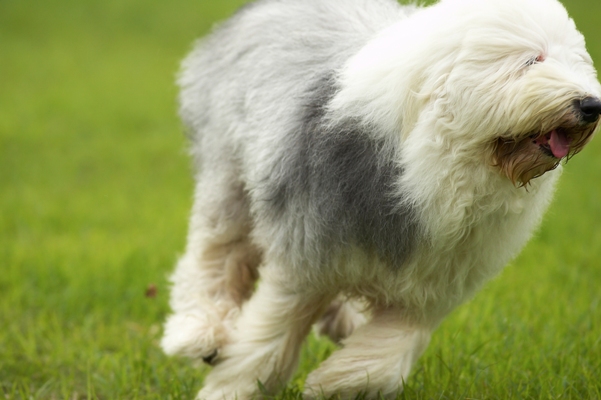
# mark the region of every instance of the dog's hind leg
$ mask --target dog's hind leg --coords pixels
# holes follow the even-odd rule
[[[403,320],[400,310],[387,310],[379,312],[374,312],[374,316],[368,323],[354,331],[349,338],[343,341],[343,348],[336,351],[314,371],[308,377],[305,383],[304,398],[308,399],[337,396],[342,399],[353,399],[359,394],[364,394],[366,399],[383,398],[395,398],[402,388],[403,381],[407,379],[413,365],[429,343],[430,329],[408,324]]]
[[[249,234],[251,227],[248,204],[243,187],[233,173],[218,175],[213,171],[200,176],[197,186],[186,253],[179,261],[171,280],[173,284],[170,303],[174,313],[167,320],[161,345],[167,354],[176,354],[202,360],[210,364],[215,362],[223,345],[228,341],[229,333],[239,313],[240,306],[252,293],[257,275],[257,267],[260,261],[260,253],[250,241]]]
[[[259,395],[273,395],[286,384],[296,367],[302,342],[310,330],[312,325],[332,300],[332,295],[317,293],[294,286],[296,280],[288,274],[282,274],[279,269],[266,264],[261,270],[261,277],[257,290],[244,306],[231,340],[223,349],[223,357],[205,379],[203,388],[196,398],[206,400],[246,400]]]
[[[315,325],[315,332],[319,335],[327,335],[333,342],[338,343],[349,336],[353,331],[367,322],[367,318],[365,314],[367,306],[360,301],[355,299],[347,299],[343,296],[338,296],[328,307],[325,312]]]

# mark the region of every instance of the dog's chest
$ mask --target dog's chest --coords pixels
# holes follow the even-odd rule
[[[439,218],[440,223],[433,228],[433,235],[416,257],[417,268],[434,268],[434,272],[446,277],[449,284],[458,293],[463,293],[462,297],[469,296],[486,281],[498,274],[505,265],[518,254],[540,224],[542,217],[550,202],[558,174],[550,174],[539,181],[536,186],[529,188],[500,187],[497,191],[491,191],[489,195],[478,198],[461,212],[441,211]],[[463,219],[444,222],[444,215],[462,215]]]
[[[355,272],[357,277],[353,283],[356,293],[366,296],[381,298],[391,303],[414,305],[416,309],[422,309],[421,305],[431,304],[441,315],[473,295],[484,283],[499,273],[502,269],[523,247],[539,224],[551,197],[556,177],[549,177],[540,182],[528,192],[511,189],[503,193],[498,191],[476,199],[462,210],[430,210],[429,218],[422,218],[422,224],[426,232],[407,262],[400,267],[390,268],[386,261],[367,257],[354,257],[359,262],[347,270],[351,273]],[[450,215],[463,215],[455,221],[444,218]],[[357,271],[364,271],[361,277]],[[446,299],[442,304],[439,299]],[[427,226],[428,221],[434,225]]]

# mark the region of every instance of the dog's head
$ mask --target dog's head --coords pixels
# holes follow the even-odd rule
[[[584,38],[562,5],[554,0],[509,0],[501,2],[486,0],[443,0],[446,5],[458,8],[467,7],[464,16],[473,13],[462,22],[467,29],[459,46],[445,84],[446,112],[451,112],[459,125],[480,136],[490,157],[490,163],[517,185],[527,185],[530,180],[556,168],[562,160],[568,159],[580,151],[590,140],[598,124],[601,113],[601,90],[591,58],[586,50]],[[457,110],[471,110],[465,114]]]
[[[555,168],[580,151],[590,140],[598,124],[601,111],[601,88],[583,37],[563,6],[556,0],[443,0],[437,4],[415,14],[375,39],[349,64],[342,77],[356,92],[349,95],[363,101],[364,113],[374,120],[385,121],[389,127],[400,126],[404,136],[418,132],[428,140],[442,143],[456,155],[475,159],[484,154],[490,167],[499,171],[519,187]]]

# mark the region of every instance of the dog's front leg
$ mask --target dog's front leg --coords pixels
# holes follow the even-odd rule
[[[229,340],[229,336],[244,301],[251,296],[257,276],[257,269],[261,258],[260,252],[251,242],[249,235],[251,225],[249,203],[242,186],[227,168],[221,168],[218,173],[210,169],[199,174],[186,253],[179,261],[176,269],[171,278],[173,284],[170,303],[174,313],[167,318],[164,335],[161,344],[166,353],[172,355],[181,355],[213,364],[221,357],[221,349]]]
[[[316,319],[321,315],[335,294],[320,294],[310,290],[304,291],[294,283],[289,274],[282,273],[281,267],[268,265],[261,268],[261,278],[256,292],[244,306],[229,344],[224,347],[221,359],[205,380],[204,386],[196,398],[206,400],[243,400],[274,394],[286,384],[296,367],[301,345]]]
[[[403,381],[407,379],[413,365],[429,343],[431,329],[409,324],[403,320],[402,312],[394,308],[374,313],[374,317],[365,325],[359,328],[347,339],[343,343],[343,348],[335,352],[316,370],[310,374],[306,381],[304,393],[305,398],[329,397],[337,395],[344,399],[353,399],[360,393],[364,393],[368,399],[377,398],[380,394],[386,398],[394,398],[402,389]]]

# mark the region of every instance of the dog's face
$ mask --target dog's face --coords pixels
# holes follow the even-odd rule
[[[464,36],[446,83],[446,96],[451,109],[471,110],[467,113],[454,115],[462,121],[455,121],[463,131],[476,132],[490,157],[490,163],[515,184],[521,186],[557,167],[562,160],[568,159],[580,151],[590,140],[598,124],[601,111],[601,90],[591,58],[586,50],[583,36],[578,31],[562,5],[553,0],[530,0],[519,2],[510,0],[489,6],[486,2],[469,2],[475,7],[491,7],[480,14],[478,20],[470,21],[471,27]],[[457,0],[446,0],[450,3]]]
[[[425,146],[424,154],[433,154],[428,148],[432,143],[444,150],[438,157],[448,155],[446,162],[481,164],[484,153],[486,166],[508,178],[517,186],[524,186],[580,151],[591,139],[601,113],[601,88],[583,37],[561,3],[556,0],[441,0],[438,4],[415,13],[412,17],[390,28],[371,42],[349,61],[340,75],[342,89],[330,104],[333,110],[362,117],[385,131],[398,130],[404,142],[414,135],[416,146]]]

